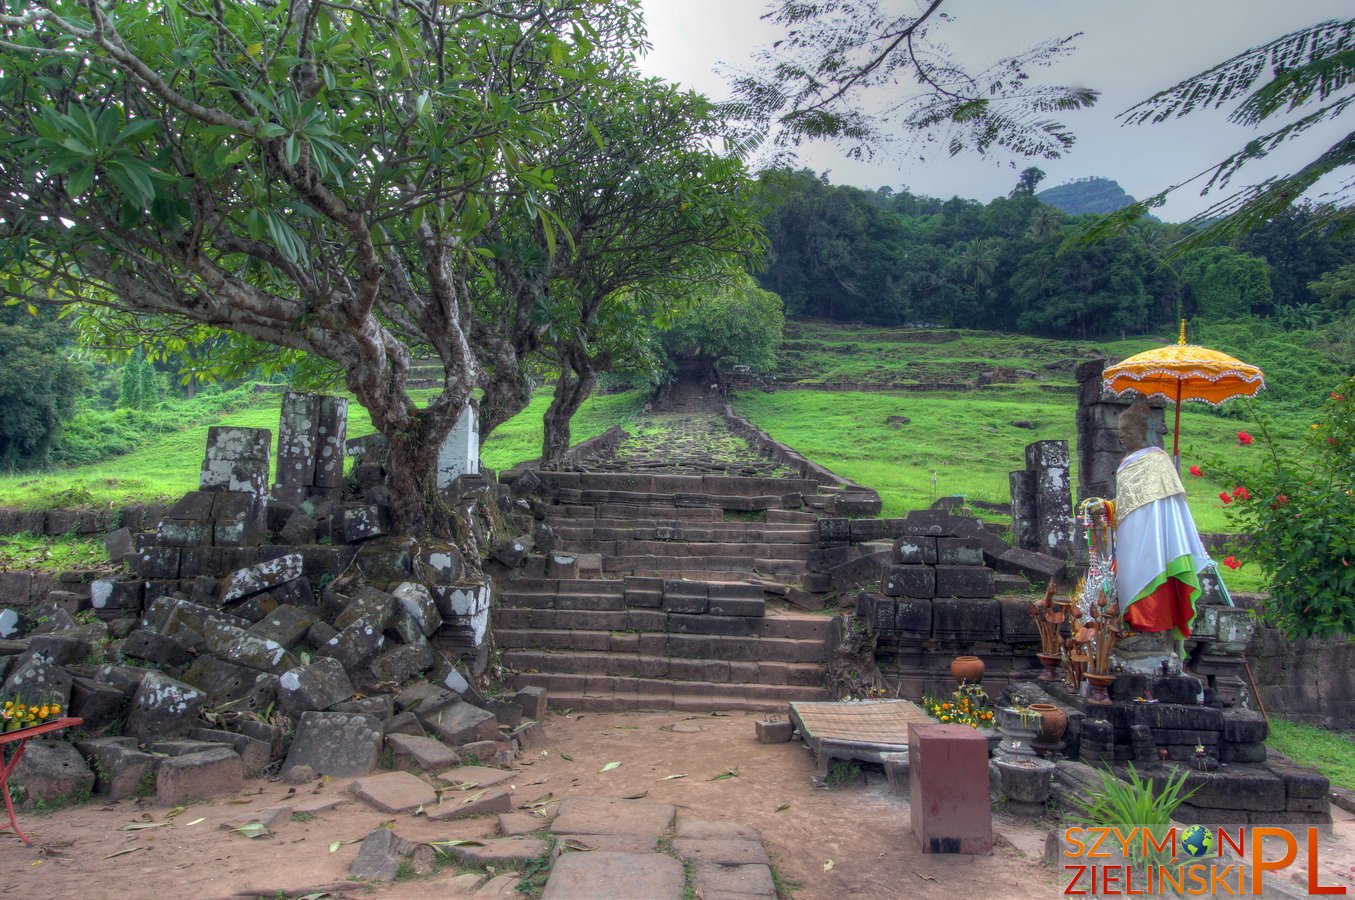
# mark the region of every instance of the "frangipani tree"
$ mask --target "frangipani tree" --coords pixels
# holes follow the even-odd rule
[[[437,448],[469,401],[477,376],[465,275],[492,208],[507,197],[535,228],[556,228],[542,199],[553,185],[537,154],[613,64],[636,53],[642,39],[634,2],[390,0],[381,4],[348,4],[308,0],[165,0],[147,3],[52,0],[8,4],[0,19],[0,257],[10,274],[0,285],[8,298],[25,302],[99,304],[154,321],[208,326],[333,363],[390,445],[390,485],[397,524],[406,530],[443,524],[433,478]],[[421,409],[406,390],[412,349],[435,355],[446,371],[440,392]]]

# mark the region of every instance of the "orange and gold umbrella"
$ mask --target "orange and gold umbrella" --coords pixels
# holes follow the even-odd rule
[[[1103,385],[1117,396],[1135,392],[1145,397],[1160,396],[1176,402],[1173,454],[1179,470],[1179,432],[1181,403],[1187,399],[1217,406],[1228,399],[1254,396],[1265,386],[1263,373],[1260,369],[1221,352],[1186,343],[1185,324],[1183,319],[1178,344],[1142,352],[1104,370]]]

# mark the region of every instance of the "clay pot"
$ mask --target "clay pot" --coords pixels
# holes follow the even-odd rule
[[[956,656],[950,664],[950,670],[957,683],[962,683],[976,684],[981,683],[985,669],[985,663],[977,656]]]
[[[1102,675],[1088,673],[1085,677],[1091,686],[1088,702],[1107,705],[1111,703],[1109,688],[1115,679],[1115,675]]]
[[[1062,739],[1066,731],[1068,723],[1067,715],[1056,704],[1034,703],[1029,706],[1041,714],[1041,725],[1037,738],[1040,743],[1047,744],[1055,744]]]
[[[1039,681],[1053,681],[1057,680],[1057,670],[1062,660],[1062,656],[1055,654],[1051,654],[1037,653],[1036,655],[1043,667],[1039,675]]]

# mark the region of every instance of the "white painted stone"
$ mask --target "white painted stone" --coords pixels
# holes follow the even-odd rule
[[[8,638],[16,632],[19,620],[18,614],[12,609],[7,608],[0,611],[0,638]]]
[[[480,445],[478,427],[478,417],[473,407],[468,405],[440,448],[437,465],[437,484],[440,489],[448,487],[458,476],[465,474],[478,474],[480,470]]]

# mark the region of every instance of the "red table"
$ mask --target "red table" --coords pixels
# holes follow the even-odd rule
[[[3,795],[9,821],[15,832],[25,844],[31,846],[31,841],[19,828],[13,807],[8,785],[9,778],[23,754],[30,738],[82,724],[83,719],[76,717],[63,717],[53,721],[0,734],[0,791]],[[5,744],[16,744],[10,756]],[[7,826],[0,824],[0,830]]]

